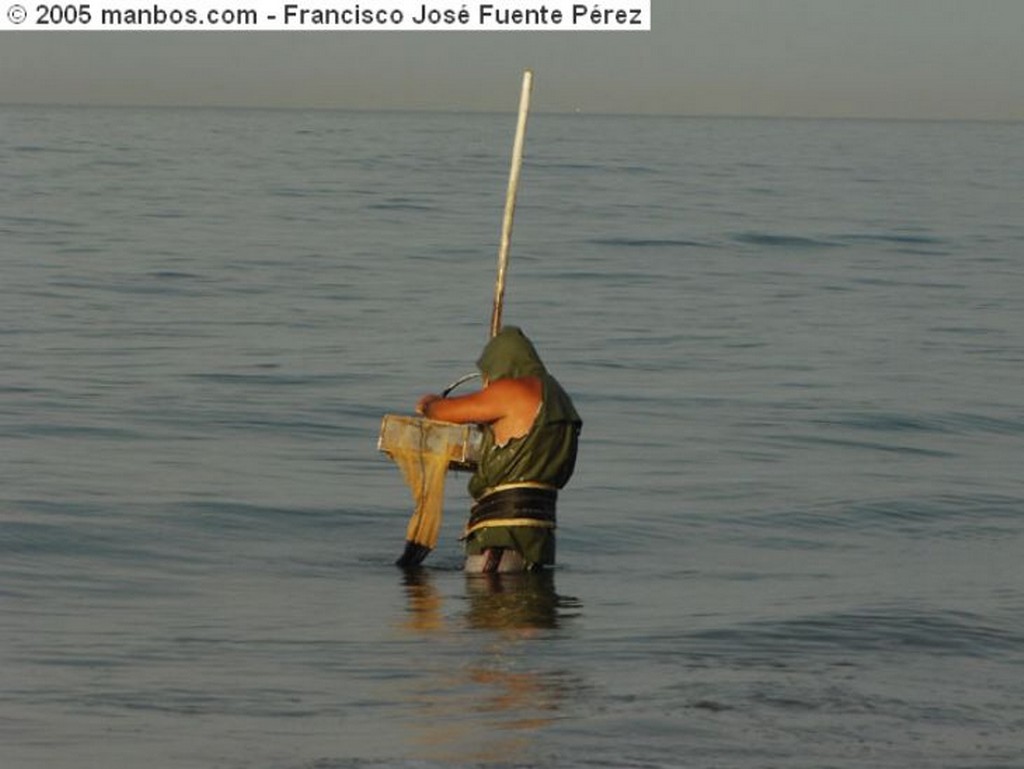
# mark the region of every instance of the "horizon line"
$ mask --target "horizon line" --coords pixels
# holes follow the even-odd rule
[[[130,103],[42,101],[38,102],[0,101],[0,108],[111,109],[200,110],[291,112],[327,112],[506,115],[515,113],[515,109],[485,109],[465,107],[437,108],[383,106],[373,107],[364,106],[284,105],[175,103]],[[785,115],[754,113],[731,113],[727,112],[703,113],[652,112],[646,111],[592,111],[578,109],[535,109],[534,114],[558,116],[673,118],[678,119],[707,119],[829,121],[900,122],[927,122],[1024,123],[1024,117],[997,117],[865,115],[827,115],[799,114]]]

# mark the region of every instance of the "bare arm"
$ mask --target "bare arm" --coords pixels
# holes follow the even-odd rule
[[[507,414],[508,400],[501,395],[504,389],[500,382],[496,382],[480,391],[462,396],[446,398],[433,394],[424,395],[417,404],[417,412],[431,419],[460,423],[490,423],[502,418]]]
[[[500,443],[503,437],[517,437],[528,432],[536,416],[541,400],[542,387],[539,379],[532,377],[519,379],[503,379],[492,382],[480,392],[446,399],[434,394],[423,395],[416,407],[417,412],[431,419],[460,423],[493,424]]]

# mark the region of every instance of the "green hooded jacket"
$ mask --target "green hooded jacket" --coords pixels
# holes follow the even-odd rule
[[[503,446],[496,445],[493,430],[485,425],[480,459],[476,470],[469,483],[469,493],[478,500],[487,490],[503,484],[526,482],[542,483],[561,488],[567,483],[575,467],[578,438],[582,422],[569,397],[557,381],[548,373],[534,347],[520,329],[514,326],[506,326],[488,342],[476,364],[489,382],[505,378],[538,377],[542,383],[542,405],[531,430],[524,436],[510,440]]]

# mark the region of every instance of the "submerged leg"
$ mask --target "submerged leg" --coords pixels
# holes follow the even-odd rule
[[[504,548],[489,548],[476,555],[470,555],[466,557],[465,566],[466,573],[476,573],[480,574],[493,573],[506,573],[528,571],[528,566],[521,554],[512,549]]]

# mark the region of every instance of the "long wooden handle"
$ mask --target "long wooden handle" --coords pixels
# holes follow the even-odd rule
[[[500,330],[511,237],[519,179],[522,162],[533,75],[531,70],[525,70],[523,77],[517,124],[502,226],[498,260],[498,268],[490,328],[491,337],[495,336]]]

